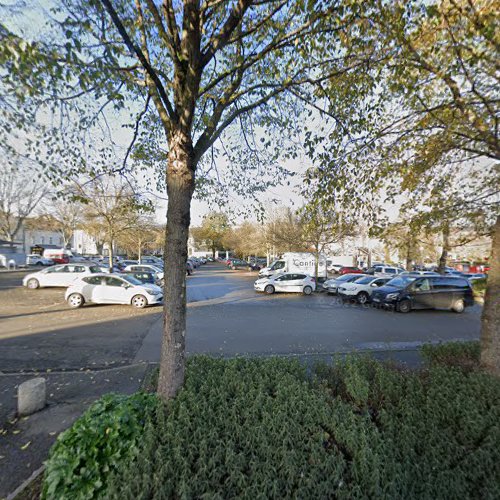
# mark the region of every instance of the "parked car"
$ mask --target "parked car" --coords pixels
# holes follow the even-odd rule
[[[332,294],[336,294],[340,285],[353,282],[361,278],[367,276],[364,274],[352,273],[350,274],[345,274],[333,279],[326,280],[323,284],[323,288],[327,290],[328,293]]]
[[[142,256],[140,260],[140,264],[149,264],[159,266],[159,265],[163,266],[163,259],[160,258],[155,256]]]
[[[37,254],[30,254],[26,256],[26,265],[47,266],[49,266],[54,265],[54,261],[51,259],[43,257]]]
[[[347,299],[356,299],[358,303],[363,304],[369,302],[373,291],[378,287],[383,286],[393,278],[369,276],[365,276],[350,282],[345,282],[338,285],[338,293],[340,297]]]
[[[259,292],[264,292],[268,294],[272,294],[276,292],[295,292],[302,293],[309,296],[316,288],[316,283],[314,278],[308,275],[300,273],[284,273],[279,275],[274,275],[256,280],[254,284],[254,289]]]
[[[67,251],[63,249],[45,249],[43,252],[43,257],[50,259],[56,264],[66,264],[70,262],[69,255]]]
[[[338,272],[339,275],[351,274],[355,273],[356,274],[362,274],[363,272],[362,270],[356,267],[352,266],[344,266],[340,268]]]
[[[408,272],[410,271],[405,271],[401,273],[400,272],[400,276],[412,276],[416,277],[421,276],[441,276],[437,273],[432,271],[414,271]]]
[[[155,274],[155,279],[163,286],[164,274],[164,270],[154,265],[137,264],[133,265],[126,266],[123,272],[149,272]]]
[[[406,276],[398,276],[372,293],[372,300],[374,304],[383,306],[394,307],[398,312],[407,313],[414,309],[436,308],[441,309],[450,309],[458,313],[463,312],[467,306],[473,306],[474,300],[471,285],[466,278],[455,276],[428,276],[424,277]]]
[[[364,273],[370,275],[381,277],[393,277],[406,271],[402,268],[391,266],[386,266],[378,265],[370,268]]]
[[[128,266],[135,265],[139,264],[137,260],[122,260],[117,263],[117,267],[122,270],[123,270]]]
[[[101,273],[101,269],[95,264],[79,263],[77,264],[64,264],[52,266],[40,271],[26,275],[23,279],[23,285],[30,289],[36,289],[44,287],[68,287],[75,279],[89,275]]]
[[[85,276],[73,283],[67,290],[65,294],[65,299],[71,308],[78,308],[82,306],[86,303],[107,304],[130,304],[137,308],[143,308],[149,305],[157,304],[163,302],[163,292],[161,288],[154,284],[144,284],[133,276],[125,275],[118,276],[101,273],[91,276]]]
[[[469,281],[473,281],[479,279],[483,279],[487,278],[487,274],[483,273],[462,273],[462,276],[469,280]]]
[[[247,269],[252,270],[254,266],[250,263],[244,260],[240,259],[232,259],[231,261],[230,259],[228,266],[229,268],[234,270],[239,269]]]
[[[143,272],[139,271],[135,272],[134,271],[130,271],[128,272],[126,271],[120,274],[123,275],[131,276],[140,281],[141,283],[146,284],[156,284],[160,286],[161,286],[161,284],[154,273],[150,272]]]

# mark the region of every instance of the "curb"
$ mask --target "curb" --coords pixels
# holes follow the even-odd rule
[[[15,500],[20,495],[42,475],[45,470],[45,465],[42,465],[41,467],[34,471],[28,479],[27,479],[11,493],[7,495],[6,500]],[[22,498],[21,496],[16,500],[21,500]]]

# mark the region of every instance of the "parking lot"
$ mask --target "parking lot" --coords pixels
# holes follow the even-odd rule
[[[244,354],[261,355],[283,354],[290,355],[325,354],[355,350],[398,350],[413,349],[422,343],[459,339],[474,339],[479,337],[481,307],[476,306],[459,315],[448,311],[415,311],[406,315],[353,304],[345,304],[335,297],[322,293],[307,297],[300,294],[277,294],[270,296],[255,293],[252,286],[256,273],[227,270],[220,265],[208,264],[188,278],[188,320],[187,349],[189,353],[206,353],[231,356]],[[92,368],[126,364],[141,359],[158,360],[161,337],[161,306],[139,310],[123,305],[88,305],[76,310],[71,309],[63,302],[64,289],[27,290],[19,285],[25,272],[5,273],[0,273],[0,364],[2,371]]]

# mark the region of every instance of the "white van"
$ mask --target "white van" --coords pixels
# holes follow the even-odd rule
[[[258,272],[260,277],[267,277],[278,273],[293,272],[299,272],[314,276],[315,272],[315,254],[306,252],[294,253],[284,253],[282,258],[274,261],[269,266],[262,269]],[[318,277],[327,277],[327,266],[326,257],[320,253],[318,267]]]

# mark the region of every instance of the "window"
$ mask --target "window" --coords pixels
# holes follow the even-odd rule
[[[466,280],[454,278],[446,277],[435,277],[437,278],[432,278],[432,282],[433,286],[436,290],[451,290],[464,289],[469,287],[468,283]]]
[[[101,280],[103,279],[99,276],[94,276],[92,277],[88,277],[82,278],[83,281],[89,284],[94,285],[101,285]]]
[[[276,270],[281,269],[285,267],[285,262],[283,261],[278,261],[272,268]]]
[[[387,280],[379,279],[377,280],[376,280],[372,283],[375,284],[377,286],[381,286],[387,282]]]
[[[106,277],[105,280],[105,284],[109,286],[120,287],[125,287],[126,285],[126,283],[120,279],[113,277]]]
[[[53,242],[53,238],[51,237],[49,237],[49,244],[51,244],[52,246]]]
[[[83,266],[75,266],[77,265],[73,266],[73,272],[77,273],[81,273],[85,272],[85,267]]]
[[[416,292],[417,291],[421,292],[430,291],[431,288],[430,287],[429,279],[424,279],[415,283],[414,282],[413,288]]]
[[[300,279],[302,280],[307,278],[307,275],[301,274],[296,274],[295,276],[294,274],[294,279]]]
[[[62,270],[67,266],[55,266],[47,269],[47,273],[51,273],[62,272]]]
[[[93,266],[89,267],[90,272],[93,273],[97,273],[101,272],[100,268],[97,266]]]
[[[397,273],[396,269],[390,268],[386,268],[385,271],[388,274],[395,274]]]
[[[59,245],[61,245],[62,247],[63,243],[63,238],[61,237],[59,237]]]
[[[45,242],[45,238],[43,235],[41,238],[41,244],[44,244]]]

